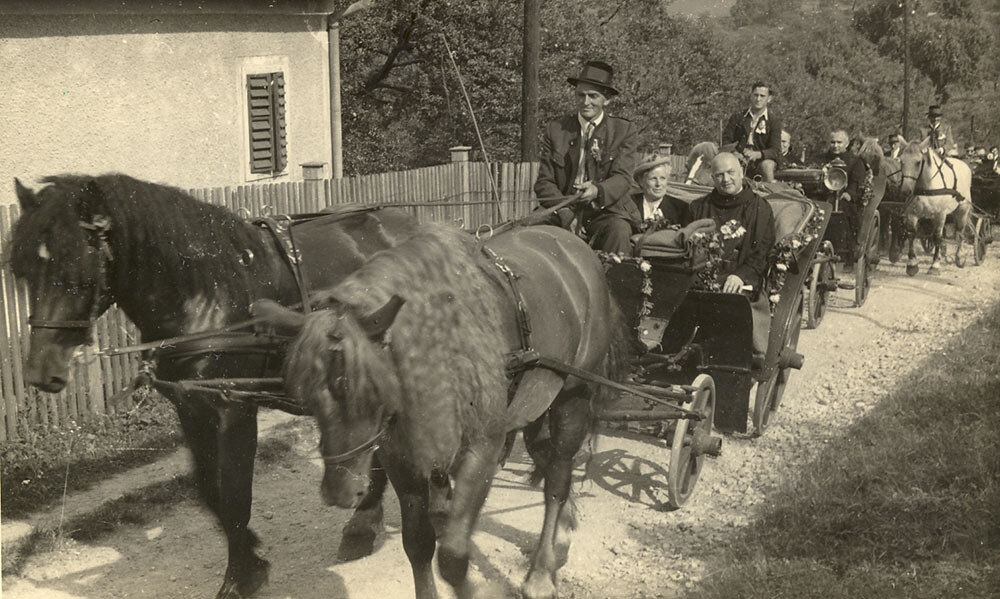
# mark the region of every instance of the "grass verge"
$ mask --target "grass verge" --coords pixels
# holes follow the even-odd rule
[[[178,421],[172,405],[158,394],[151,394],[147,399],[129,411],[111,415],[95,415],[79,423],[71,422],[53,430],[29,430],[21,440],[4,442],[0,448],[0,519],[18,519],[53,506],[61,499],[64,490],[69,493],[88,488],[94,483],[119,472],[155,461],[182,442]]]
[[[881,598],[1000,597],[1000,444],[1000,304],[951,342],[944,352],[918,365],[912,378],[903,382],[804,471],[800,478],[773,491],[759,520],[743,534],[717,563],[708,563],[709,576],[688,596],[699,598]]]

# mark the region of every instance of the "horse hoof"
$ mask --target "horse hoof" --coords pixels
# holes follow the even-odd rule
[[[217,594],[216,599],[245,599],[251,597],[262,587],[268,583],[269,579],[269,569],[270,565],[268,561],[254,556],[252,565],[249,570],[248,574],[240,581],[230,579],[228,576]]]
[[[966,264],[966,259],[963,257],[956,257],[955,259],[955,263],[956,267],[960,268],[964,268]]]
[[[909,276],[914,276],[918,273],[919,269],[919,265],[907,265],[906,268],[906,274]]]
[[[928,269],[928,274],[931,275],[936,275],[940,274],[940,270],[938,267],[932,266]]]
[[[543,575],[537,575],[532,571],[521,588],[524,599],[553,599],[557,596],[555,584],[550,577]]]

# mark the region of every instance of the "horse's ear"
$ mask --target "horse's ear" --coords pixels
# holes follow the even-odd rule
[[[30,189],[26,187],[15,177],[14,180],[16,193],[23,213],[27,213],[31,212],[37,208],[40,204],[36,194]]]
[[[399,311],[405,302],[402,298],[397,295],[393,295],[384,305],[370,314],[360,317],[358,321],[362,328],[369,337],[373,339],[381,339],[394,321]]]

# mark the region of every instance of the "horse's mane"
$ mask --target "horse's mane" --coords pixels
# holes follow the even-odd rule
[[[859,156],[865,163],[871,167],[873,172],[878,174],[884,154],[882,149],[875,138],[871,137],[866,137],[861,143],[858,153]]]
[[[177,188],[141,181],[122,174],[109,174],[100,176],[60,175],[42,179],[46,185],[36,193],[41,205],[20,217],[14,229],[9,258],[16,272],[28,272],[37,261],[38,243],[43,240],[54,259],[52,264],[66,272],[53,273],[71,280],[83,276],[76,267],[88,241],[80,226],[81,210],[110,218],[111,228],[109,238],[115,260],[115,276],[134,285],[143,285],[145,275],[158,278],[187,296],[201,295],[212,296],[221,290],[232,300],[247,304],[253,281],[240,259],[248,249],[258,256],[263,256],[262,238],[252,228],[225,208],[201,202]]]
[[[333,308],[311,315],[289,354],[286,372],[296,394],[310,403],[316,412],[331,413],[331,401],[363,402],[370,408],[381,405],[396,415],[397,429],[408,451],[407,458],[425,474],[434,468],[447,467],[466,437],[494,432],[502,425],[507,396],[505,365],[506,346],[501,327],[501,289],[494,285],[481,267],[478,251],[470,235],[446,225],[421,224],[413,237],[395,247],[375,254],[364,266],[334,288],[316,297],[331,302]],[[349,313],[370,314],[396,294],[406,300],[389,330],[385,349],[369,339]],[[334,398],[329,389],[334,345],[339,341],[347,397]]]

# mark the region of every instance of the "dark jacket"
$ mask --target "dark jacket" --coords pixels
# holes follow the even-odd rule
[[[734,146],[736,153],[748,148],[762,152],[762,159],[770,159],[781,165],[781,152],[780,141],[782,126],[782,121],[779,115],[769,108],[766,119],[762,117],[753,133],[751,145],[746,143],[750,132],[751,118],[748,111],[734,113],[729,119],[723,131],[723,146]],[[760,129],[765,129],[761,134]]]
[[[628,120],[606,114],[594,131],[588,144],[585,166],[587,173],[585,180],[591,180],[598,188],[597,203],[602,209],[586,208],[583,214],[584,222],[604,212],[618,214],[636,226],[641,219],[628,195],[633,186],[632,171],[636,165],[638,140],[635,126]],[[546,128],[541,147],[539,171],[534,187],[535,194],[543,208],[558,204],[560,196],[572,195],[579,163],[581,131],[577,113],[550,122]],[[593,139],[597,142],[599,149],[599,158],[591,151]]]
[[[684,225],[691,222],[689,205],[685,202],[679,199],[668,196],[665,196],[661,202],[659,208],[665,219],[669,220],[671,224],[675,224]],[[644,196],[643,192],[633,193],[631,197],[641,222],[648,217],[643,212],[644,200]]]
[[[725,268],[719,273],[721,278],[733,274],[739,276],[745,284],[752,285],[755,292],[759,289],[768,268],[768,256],[775,242],[775,224],[773,212],[767,201],[757,196],[745,183],[743,189],[737,196],[724,196],[714,190],[704,197],[694,200],[690,206],[690,216],[692,221],[704,218],[712,218],[720,228],[730,220],[737,220],[746,230],[739,243],[737,255],[734,260],[724,255],[723,259],[729,263],[729,268]]]
[[[825,165],[839,157],[846,165],[846,170],[848,182],[847,187],[843,190],[850,195],[852,201],[860,201],[861,187],[865,180],[867,174],[864,161],[855,155],[849,152],[845,152],[840,155],[827,151],[814,158],[815,163],[820,166]]]

